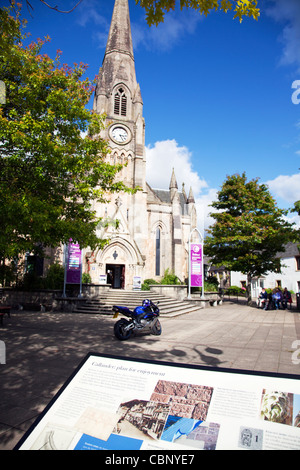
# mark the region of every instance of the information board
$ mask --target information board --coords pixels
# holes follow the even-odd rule
[[[191,268],[190,279],[190,285],[193,287],[202,287],[202,280],[202,250],[203,252],[202,244],[195,244],[195,243],[190,245],[190,264]]]
[[[80,284],[81,280],[81,253],[80,244],[70,242],[68,246],[68,259],[67,264],[66,283],[71,284]]]
[[[148,451],[148,457],[157,454],[192,456],[199,450],[265,450],[278,449],[300,450],[300,376],[293,376],[211,368],[202,366],[146,361],[90,353],[58,393],[30,430],[25,435],[15,448],[22,450],[67,450]]]

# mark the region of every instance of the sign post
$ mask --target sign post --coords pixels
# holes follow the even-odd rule
[[[65,246],[65,265],[64,286],[63,297],[66,297],[66,284],[79,284],[80,288],[79,297],[83,296],[82,295],[82,253],[80,247],[80,245],[76,243],[72,243],[72,239],[70,239],[68,246]]]
[[[190,232],[189,243],[189,276],[188,299],[191,299],[191,287],[201,287],[202,289],[201,298],[204,298],[204,286],[203,263],[203,259],[204,255],[203,250],[203,238],[201,234],[197,228],[195,228]],[[192,243],[192,238],[193,232],[198,232],[199,239],[199,243]]]

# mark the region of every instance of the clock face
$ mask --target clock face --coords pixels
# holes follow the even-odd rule
[[[128,131],[123,127],[119,126],[117,126],[113,128],[111,132],[111,136],[116,142],[120,143],[124,143],[128,141],[129,135]]]

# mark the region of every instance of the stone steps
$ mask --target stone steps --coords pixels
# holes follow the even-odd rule
[[[96,314],[109,315],[113,315],[112,309],[113,305],[125,306],[132,310],[136,307],[143,304],[142,303],[144,299],[150,299],[155,303],[159,302],[159,307],[161,315],[171,315],[169,316],[184,314],[198,310],[199,306],[185,300],[181,301],[158,294],[147,291],[136,291],[116,290],[112,289],[104,294],[99,298],[88,299],[84,302],[80,302],[72,313]]]

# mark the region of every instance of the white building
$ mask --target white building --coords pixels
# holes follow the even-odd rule
[[[280,273],[269,272],[260,277],[253,279],[251,287],[252,291],[252,297],[257,298],[263,287],[267,289],[272,288],[279,287],[283,288],[287,287],[288,290],[296,293],[300,292],[300,252],[296,243],[289,243],[286,247],[286,251],[277,255],[281,260],[281,264],[282,268]],[[239,272],[232,272],[230,274],[230,285],[241,287],[246,286],[247,282],[247,276]]]

